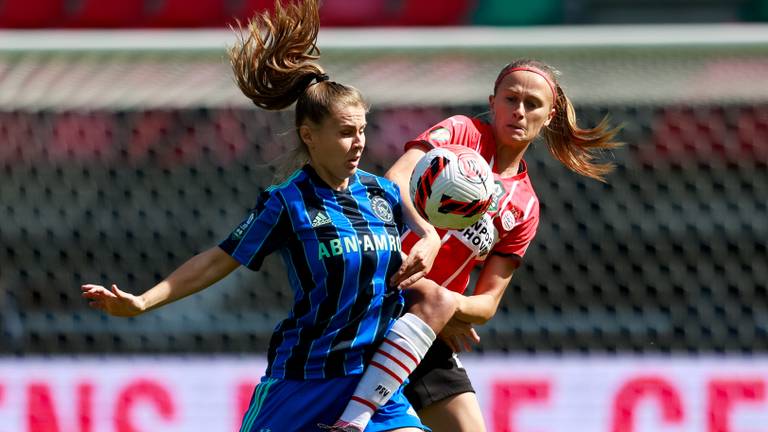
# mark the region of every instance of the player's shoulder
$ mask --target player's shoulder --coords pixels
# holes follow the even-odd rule
[[[308,181],[308,177],[305,171],[300,168],[293,172],[284,179],[278,183],[273,184],[269,186],[260,193],[258,201],[263,203],[269,201],[282,201],[281,198],[286,190],[294,187],[299,183]]]
[[[539,199],[538,195],[535,188],[534,184],[530,176],[529,169],[527,162],[524,159],[522,162],[523,166],[523,170],[516,176],[512,177],[520,183],[519,189],[520,193],[526,197],[527,200],[529,197],[533,199],[538,203]]]
[[[381,176],[362,170],[358,169],[356,173],[357,177],[361,184],[370,190],[380,190],[396,198],[399,197],[399,188],[397,184],[391,180]]]
[[[357,177],[362,184],[366,186],[371,186],[385,188],[390,188],[397,187],[395,183],[385,177],[378,175],[359,169],[356,172]]]
[[[492,130],[490,124],[479,118],[475,117],[471,117],[464,115],[455,115],[445,119],[429,133],[431,138],[441,132],[451,137],[445,137],[448,141],[467,140],[474,142],[484,136],[492,136]]]
[[[459,114],[448,117],[444,120],[451,122],[453,124],[471,124],[472,122],[472,118],[468,116],[460,114]]]
[[[455,115],[444,119],[425,132],[424,136],[426,141],[434,146],[439,146],[447,144],[466,144],[477,141],[479,137],[483,135],[483,126],[481,120],[462,115]]]
[[[440,126],[445,127],[449,127],[453,129],[476,129],[480,123],[483,123],[478,119],[474,118],[459,114],[460,115],[454,115],[446,118],[440,122]]]
[[[303,168],[299,168],[286,177],[285,179],[278,183],[272,184],[263,192],[273,194],[279,193],[291,187],[300,182],[308,180],[308,176]]]

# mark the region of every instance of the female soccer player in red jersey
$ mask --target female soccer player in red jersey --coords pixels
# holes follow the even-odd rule
[[[531,183],[523,156],[533,140],[542,135],[554,157],[574,172],[601,181],[613,166],[595,161],[598,152],[619,145],[614,139],[618,129],[610,128],[605,120],[593,129],[583,129],[577,126],[574,108],[557,81],[557,71],[544,63],[533,60],[517,60],[503,67],[494,84],[493,94],[489,96],[490,122],[458,115],[441,121],[405,145],[405,152],[385,175],[400,186],[405,212],[426,226],[413,207],[408,186],[411,173],[418,160],[430,149],[448,144],[465,145],[479,152],[493,168],[496,186],[494,204],[479,222],[463,230],[436,230],[441,243],[436,259],[426,277],[454,292],[458,302],[457,312],[411,375],[405,393],[424,423],[437,431],[455,431],[478,432],[485,430],[483,418],[469,379],[455,353],[467,349],[479,340],[471,325],[485,323],[493,317],[506,288],[535,235],[539,221],[539,202]],[[364,406],[353,398],[338,424],[365,427]],[[482,266],[473,295],[464,297],[472,269],[478,264]],[[403,239],[403,249],[407,252],[420,238],[408,232]]]

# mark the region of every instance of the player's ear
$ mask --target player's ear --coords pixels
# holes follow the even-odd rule
[[[299,135],[304,143],[308,148],[313,149],[315,144],[314,141],[314,135],[312,129],[308,125],[304,124],[299,127]]]
[[[544,126],[548,126],[550,124],[556,113],[556,109],[553,107],[548,114],[548,115],[544,123]]]
[[[493,115],[494,108],[493,110],[495,98],[495,94],[492,94],[488,96],[489,111],[490,111],[491,115]]]

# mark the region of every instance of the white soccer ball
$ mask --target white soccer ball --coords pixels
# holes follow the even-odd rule
[[[480,219],[493,202],[494,180],[490,166],[480,154],[471,148],[459,145],[447,145],[432,149],[417,162],[410,179],[410,195],[417,212],[435,227],[447,229],[464,229]]]

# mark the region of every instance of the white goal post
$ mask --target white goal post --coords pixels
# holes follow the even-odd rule
[[[707,25],[570,26],[514,28],[467,27],[426,29],[422,28],[322,29],[319,38],[321,61],[335,80],[359,87],[375,106],[455,104],[485,104],[497,71],[512,58],[527,57],[545,60],[563,72],[562,81],[570,97],[578,103],[591,105],[750,102],[768,101],[768,24],[715,24]],[[227,63],[225,48],[235,40],[230,30],[158,31],[0,31],[0,110],[132,109],[249,106],[249,102],[237,90]]]

